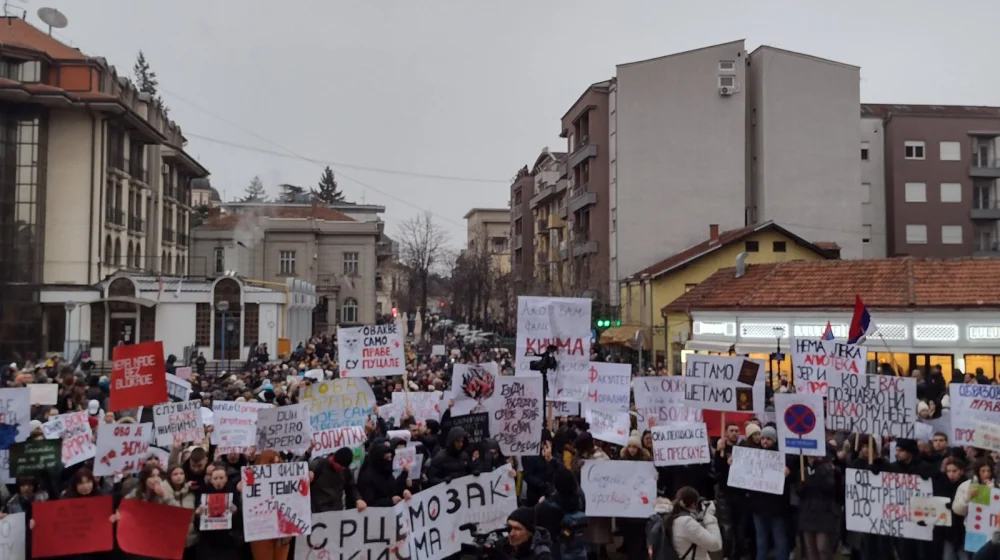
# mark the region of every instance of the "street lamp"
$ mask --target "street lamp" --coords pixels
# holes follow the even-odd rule
[[[784,333],[785,328],[781,326],[776,326],[772,328],[776,339],[776,351],[771,355],[772,361],[770,376],[769,380],[769,384],[773,392],[774,389],[773,380],[774,365],[773,361],[777,361],[780,365],[784,357],[781,352],[780,345],[780,341]]]
[[[67,301],[64,305],[66,311],[65,328],[65,340],[63,357],[66,362],[70,362],[70,337],[71,315],[72,311],[77,307],[76,303],[72,301]]]
[[[222,322],[220,326],[221,339],[220,343],[221,349],[221,356],[223,365],[223,369],[225,369],[226,347],[226,327],[228,323],[227,316],[227,312],[230,306],[228,300],[221,300],[216,303],[216,308],[222,315]]]

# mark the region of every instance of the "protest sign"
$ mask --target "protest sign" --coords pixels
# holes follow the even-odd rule
[[[459,416],[451,415],[447,420],[443,420],[441,424],[441,429],[442,433],[447,434],[454,427],[460,427],[465,430],[467,443],[468,446],[477,446],[482,440],[490,437],[490,415],[487,411],[482,413],[470,414]]]
[[[352,426],[348,427],[336,428],[312,434],[313,456],[320,456],[327,455],[334,452],[342,447],[354,448],[363,447],[367,440],[367,436],[364,431],[364,428],[359,426]]]
[[[191,386],[190,382],[172,374],[166,373],[167,392],[169,399],[174,402],[180,402],[189,400],[191,390]]]
[[[929,525],[948,527],[952,527],[952,512],[949,504],[952,497],[946,497],[934,496],[928,497],[912,496],[909,503],[910,517],[910,521],[918,524],[922,522]]]
[[[232,529],[233,513],[234,509],[232,500],[233,495],[229,493],[212,493],[210,494],[201,494],[199,504],[203,510],[200,516],[200,522],[199,527],[201,531],[227,530]]]
[[[28,523],[25,519],[25,513],[12,513],[0,520],[0,560],[25,560],[26,544],[26,528]]]
[[[620,410],[616,407],[610,408],[586,404],[582,406],[585,419],[589,425],[589,431],[594,439],[625,447],[629,436],[630,420],[629,412]]]
[[[110,382],[110,391],[108,409],[113,412],[145,405],[154,405],[168,400],[162,342],[156,341],[126,345],[114,346],[112,350],[112,366]]]
[[[211,434],[211,443],[217,447],[217,454],[237,453],[241,454],[246,452],[248,448],[256,444],[256,431],[258,412],[263,409],[270,408],[270,404],[260,403],[225,401],[217,401],[212,402],[213,424],[213,430]]]
[[[915,439],[916,404],[916,378],[863,374],[843,372],[830,373],[827,397],[826,429],[880,436],[886,435],[901,438]]]
[[[709,410],[732,411],[763,411],[765,406],[764,398],[765,380],[763,361],[750,359],[739,356],[725,356],[698,354],[688,354],[685,375],[685,404],[689,407]]]
[[[359,560],[397,560],[408,557],[406,550],[406,538],[404,521],[405,507],[369,507],[360,513],[355,509],[318,513],[312,514],[313,526],[311,535],[297,539],[294,560],[307,560],[343,558],[355,557]]]
[[[542,403],[542,377],[499,377],[497,381],[497,389],[486,405],[490,415],[489,430],[499,445],[503,454],[508,457],[537,455],[540,451],[543,418]]]
[[[149,454],[150,436],[154,426],[150,423],[141,424],[99,424],[97,432],[97,444],[96,459],[93,471],[96,476],[103,476],[127,474],[140,471]]]
[[[116,535],[118,544],[122,551],[139,556],[175,560],[181,560],[184,554],[187,534],[194,511],[188,508],[160,504],[143,500],[126,499],[121,502],[117,511],[118,517]],[[150,519],[155,519],[156,523],[149,523]]]
[[[32,558],[38,558],[77,555],[108,551],[113,549],[113,533],[110,518],[113,512],[111,495],[93,497],[33,502],[32,507],[32,517],[35,521],[35,527],[31,530],[32,548]]]
[[[432,351],[431,356],[444,356],[446,353],[446,349],[445,345],[432,345]]]
[[[408,478],[411,480],[419,479],[422,465],[422,456],[416,452],[416,448],[412,447],[405,447],[394,450],[393,459],[393,474],[397,477],[403,472],[404,468],[408,470]]]
[[[175,374],[178,378],[189,381],[192,373],[192,367],[176,367],[175,370]]]
[[[258,451],[269,449],[277,451],[286,451],[298,454],[304,453],[309,447],[312,437],[312,433],[308,417],[308,410],[305,402],[293,405],[274,408],[262,409],[258,412],[257,431],[257,443],[256,447]]]
[[[486,410],[484,402],[491,397],[495,389],[495,381],[498,376],[498,366],[494,361],[477,364],[454,364],[452,376],[453,382],[450,397],[454,402],[451,410],[453,415],[463,415],[482,412]]]
[[[703,422],[701,409],[688,407],[685,402],[685,376],[658,376],[656,377],[635,377],[634,382],[634,393],[637,424],[640,428],[649,428],[671,422]]]
[[[586,298],[561,298],[518,296],[517,334],[515,344],[515,375],[538,375],[530,370],[529,364],[533,361],[529,354],[541,356],[550,345],[556,347],[557,369],[547,372],[554,394],[559,394],[560,389],[572,389],[573,380],[567,380],[565,387],[560,380],[564,375],[578,380],[580,375],[585,376],[590,364],[591,313],[592,301]]]
[[[787,454],[814,456],[826,456],[826,446],[824,420],[823,395],[818,393],[793,394],[789,393],[776,393],[774,396],[775,410],[777,418],[777,433],[779,440],[779,447]]]
[[[654,426],[651,430],[653,445],[653,456],[654,465],[658,467],[667,466],[701,464],[706,464],[710,462],[710,457],[709,443],[705,423],[674,423]]]
[[[26,385],[30,392],[31,405],[51,405],[53,406],[57,404],[59,384],[54,383],[37,383]]]
[[[69,467],[94,457],[96,453],[96,446],[87,413],[83,411],[59,415],[63,427],[62,436],[62,460],[64,467]]]
[[[586,460],[581,471],[581,488],[585,496],[586,504],[585,514],[589,517],[648,518],[654,513],[656,494],[655,468],[652,462],[643,461]]]
[[[242,493],[244,536],[246,542],[308,535],[313,527],[311,521],[309,467],[307,462],[294,462],[248,466],[242,467],[242,476],[243,488]],[[263,410],[262,415],[271,411]],[[283,407],[274,410],[279,412]]]
[[[436,421],[440,420],[441,414],[441,397],[439,393],[435,392],[394,392],[392,395],[392,403],[396,406],[408,407],[410,413],[418,424],[423,425],[427,420],[432,419]]]
[[[308,406],[309,422],[314,432],[347,426],[362,426],[371,415],[376,404],[374,393],[366,380],[353,378],[322,381],[306,387],[302,390],[301,402]]]
[[[352,377],[372,377],[405,375],[405,359],[403,337],[398,325],[393,323],[378,325],[368,325],[360,327],[337,329],[338,357],[341,378]]]
[[[45,439],[60,439],[65,429],[64,422],[58,415],[47,420],[42,426],[43,435]]]
[[[933,491],[931,479],[922,479],[919,475],[895,473],[886,471],[876,474],[867,470],[847,468],[845,472],[845,510],[847,531],[927,541],[933,540],[934,525],[921,526],[911,521],[909,511],[911,498],[917,496],[933,496]]]
[[[35,441],[28,441],[14,444],[9,451],[9,472],[12,477],[17,477],[25,475],[36,475],[40,472],[57,473],[62,470],[62,443],[57,440],[39,440]]]
[[[951,431],[945,431],[949,436],[949,445],[959,446],[971,444],[976,422],[987,422],[993,424],[1000,425],[1000,385],[952,383],[949,387],[951,407]]]
[[[782,452],[756,448],[738,446],[733,448],[731,465],[729,470],[728,483],[729,487],[737,488],[780,495],[784,493],[785,470],[786,466],[785,456]]]
[[[30,390],[26,388],[2,388],[0,392],[0,450],[7,450],[13,443],[25,441],[30,434],[31,407],[30,400]],[[84,411],[80,414],[87,415]]]
[[[972,440],[972,446],[982,449],[993,451],[1000,451],[1000,426],[986,422],[979,421],[975,423]]]
[[[797,394],[814,394],[827,396],[828,380],[831,375],[839,372],[861,374],[866,373],[867,349],[863,346],[838,342],[831,340],[797,338],[793,343],[791,352],[793,379]]]
[[[1000,524],[1000,489],[985,485],[972,483],[971,487],[976,490],[973,496],[968,499],[968,513],[965,517],[965,532],[964,549],[969,552],[974,553],[981,549],[992,537]]]
[[[457,539],[462,543],[473,543],[469,531],[462,531],[460,527],[469,523],[475,523],[480,534],[506,526],[507,516],[517,508],[516,481],[512,468],[505,463],[491,472],[477,476],[465,477],[459,480],[466,484],[467,494],[458,498],[461,506],[457,508],[456,517]],[[455,495],[449,491],[446,496],[451,500]]]
[[[156,444],[167,447],[180,443],[193,442],[200,443],[204,437],[204,429],[200,410],[201,406],[200,401],[184,401],[158,404],[154,406],[154,421],[156,429]]]
[[[551,407],[551,412],[553,417],[560,417],[581,416],[581,403],[577,402],[554,401],[550,398],[546,404]]]
[[[567,372],[555,394],[554,398],[564,401],[579,402],[588,405],[596,405],[606,409],[615,408],[627,412],[630,406],[631,386],[631,364],[591,362],[585,373]]]

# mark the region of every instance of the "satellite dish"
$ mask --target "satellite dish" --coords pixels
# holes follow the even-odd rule
[[[37,14],[40,19],[49,26],[49,32],[50,36],[53,28],[60,29],[64,28],[68,26],[68,20],[66,16],[57,9],[48,7],[43,7],[38,10]]]

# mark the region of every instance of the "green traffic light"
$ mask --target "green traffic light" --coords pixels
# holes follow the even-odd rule
[[[616,326],[621,326],[621,321],[619,320],[616,321]]]

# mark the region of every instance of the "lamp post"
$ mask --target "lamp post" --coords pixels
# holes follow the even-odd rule
[[[784,357],[781,352],[780,345],[780,341],[785,331],[784,327],[777,326],[773,328],[774,335],[776,339],[776,351],[771,355],[772,363],[769,381],[769,384],[773,392],[774,389],[773,380],[774,365],[772,361],[776,361],[780,364]]]
[[[234,322],[227,319],[225,321],[225,329],[229,335],[230,345],[234,337],[235,326]],[[227,372],[231,367],[227,364],[231,363],[231,359],[230,359],[223,363]],[[223,350],[224,352],[224,360],[226,360],[225,353],[226,349],[225,346]]]
[[[65,328],[65,338],[63,358],[67,363],[71,361],[69,354],[70,352],[70,336],[71,314],[76,307],[76,303],[72,301],[67,301],[64,305],[66,311]]]
[[[216,308],[222,315],[222,323],[220,327],[221,338],[220,342],[223,367],[225,370],[226,346],[226,327],[228,322],[227,317],[227,312],[229,309],[229,302],[226,300],[221,300],[216,303]]]

